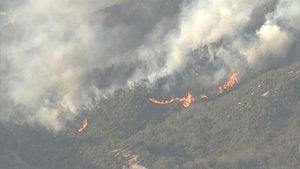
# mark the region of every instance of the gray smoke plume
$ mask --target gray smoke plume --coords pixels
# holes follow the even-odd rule
[[[79,108],[83,106],[89,106],[94,98],[101,97],[106,93],[118,88],[127,86],[145,79],[151,84],[155,84],[165,78],[163,89],[170,90],[178,85],[188,88],[196,87],[201,82],[202,86],[207,87],[215,85],[232,71],[244,72],[266,66],[276,60],[283,60],[291,56],[298,58],[300,25],[296,21],[300,20],[300,2],[296,0],[255,0],[251,1],[237,0],[218,0],[214,1],[202,0],[155,0],[150,2],[145,0],[106,0],[98,1],[94,0],[80,1],[63,0],[55,2],[49,0],[37,1],[39,0],[15,1],[6,0],[0,3],[0,99],[0,120],[33,125],[40,125],[54,131],[59,131],[65,129],[65,121],[71,120],[79,114]],[[183,85],[178,83],[188,83]]]

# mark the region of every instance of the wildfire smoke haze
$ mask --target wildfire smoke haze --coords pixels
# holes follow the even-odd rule
[[[0,11],[0,121],[7,123],[22,124],[28,124],[33,127],[42,126],[54,132],[63,131],[66,127],[66,123],[73,120],[83,112],[77,111],[84,107],[89,107],[94,101],[102,98],[120,88],[131,87],[131,85],[146,81],[149,88],[155,86],[154,90],[175,93],[171,90],[191,91],[217,87],[230,72],[237,70],[244,73],[264,69],[287,62],[299,57],[300,48],[299,44],[300,28],[299,22],[300,18],[300,0],[255,0],[251,1],[239,0],[191,0],[187,1],[181,0],[174,1],[158,0],[153,1],[141,0],[105,0],[97,1],[93,0],[79,1],[62,0],[58,1],[45,0],[41,1],[34,0],[20,1],[0,0]],[[151,100],[159,104],[168,104],[179,101],[183,107],[189,107],[194,100],[192,95],[185,97],[163,101]],[[237,83],[238,77],[232,77],[229,81],[221,85],[218,92],[222,93],[229,89]]]

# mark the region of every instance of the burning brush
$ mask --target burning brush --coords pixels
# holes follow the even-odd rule
[[[80,133],[84,131],[85,131],[86,127],[87,129],[88,123],[88,122],[86,118],[83,120],[82,126],[77,130],[79,133]]]
[[[232,74],[231,74],[227,81],[223,84],[219,86],[218,91],[218,95],[223,93],[223,92],[232,88],[237,85],[237,84],[239,81],[239,74],[240,73],[236,72]]]
[[[155,104],[163,105],[170,104],[174,102],[180,102],[184,108],[187,108],[191,106],[191,105],[195,100],[195,99],[191,93],[192,92],[188,92],[187,96],[182,98],[178,97],[172,98],[168,100],[158,100],[153,98],[149,98],[150,101]],[[218,87],[218,93],[217,95],[223,94],[224,92],[234,87],[238,84],[239,80],[239,73],[237,72],[235,72],[231,74],[225,83],[224,83]],[[204,94],[201,94],[200,97],[201,101],[207,101],[208,97],[209,99],[208,95]]]
[[[155,104],[163,105],[170,104],[176,101],[181,103],[184,108],[187,108],[191,106],[191,105],[195,100],[191,93],[192,92],[188,92],[187,96],[185,97],[180,98],[178,97],[172,98],[169,100],[158,100],[153,98],[149,98],[150,101]]]

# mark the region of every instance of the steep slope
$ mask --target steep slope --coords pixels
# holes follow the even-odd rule
[[[300,137],[299,133],[300,129],[300,66],[299,62],[286,67],[268,72],[252,80],[246,84],[241,84],[240,88],[211,102],[198,104],[189,109],[178,112],[171,116],[162,123],[156,126],[150,126],[144,130],[133,136],[127,141],[126,145],[141,151],[151,160],[146,162],[150,168],[261,168],[297,168],[300,164]],[[142,145],[138,147],[135,145]]]
[[[76,126],[63,133],[54,135],[46,132],[42,129],[32,129],[25,127],[18,127],[0,126],[0,142],[3,148],[0,154],[0,168],[7,169],[17,168],[40,169],[52,169],[56,168],[65,169],[119,169],[128,165],[158,169],[183,169],[214,168],[218,169],[259,168],[297,168],[300,164],[300,62],[298,61],[288,66],[266,72],[261,75],[250,80],[242,81],[239,86],[226,94],[215,98],[207,102],[196,101],[190,108],[184,109],[178,104],[163,106],[151,104],[148,99],[151,94],[149,89],[142,84],[130,89],[121,89],[97,102],[94,107],[83,111],[84,117],[88,119],[89,124],[87,130],[82,133],[76,133]],[[116,155],[114,150],[127,151],[129,155]]]
[[[80,155],[97,168],[119,168],[125,163],[124,159],[115,158],[111,151],[115,149],[122,149],[135,152],[140,155],[140,162],[149,168],[161,169],[170,168],[268,168],[281,166],[291,168],[296,168],[300,165],[299,160],[300,155],[299,144],[300,118],[299,114],[300,108],[300,63],[297,62],[288,66],[267,72],[253,79],[242,82],[238,88],[225,95],[216,98],[206,103],[197,103],[188,109],[183,109],[178,105],[159,106],[150,104],[147,99],[149,92],[145,86],[132,90],[121,90],[98,103],[97,107],[88,115],[91,119],[91,125],[87,133],[83,136],[92,140],[98,138],[94,146],[87,144],[81,147]]]

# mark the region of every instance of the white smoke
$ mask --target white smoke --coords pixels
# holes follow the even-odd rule
[[[96,66],[98,61],[95,55],[97,52],[101,53],[101,48],[102,44],[95,44],[95,42],[100,42],[95,39],[95,32],[89,22],[89,17],[97,10],[115,4],[110,1],[105,1],[97,2],[93,1],[77,2],[65,0],[55,2],[48,0],[39,1],[35,0],[30,0],[22,5],[10,14],[11,25],[7,25],[4,33],[13,34],[1,43],[1,66],[6,73],[1,79],[1,88],[3,88],[4,96],[13,101],[13,105],[5,105],[8,106],[21,106],[25,108],[24,112],[30,111],[34,113],[26,115],[24,121],[28,121],[32,124],[41,124],[56,131],[63,129],[63,123],[60,123],[60,118],[72,118],[72,114],[78,114],[77,109],[83,105],[88,104],[90,97],[89,92],[95,92],[94,86],[83,86],[83,77],[90,67]],[[15,120],[9,118],[10,114],[16,112],[8,112],[3,106],[1,110],[2,119]]]
[[[257,62],[263,61],[269,57],[285,57],[289,49],[292,44],[300,39],[293,38],[299,36],[299,29],[300,31],[299,23],[294,21],[300,19],[300,11],[299,13],[300,6],[300,2],[291,0],[289,1],[283,0],[279,2],[276,10],[272,13],[271,13],[266,17],[266,21],[256,33],[256,39],[252,42],[250,44],[245,50],[245,55],[247,60],[250,65],[257,64]]]
[[[211,63],[220,67],[212,74],[201,73],[201,79],[205,79],[205,85],[215,84],[229,72],[239,70],[243,71],[246,67],[255,67],[258,63],[262,65],[270,59],[284,58],[290,53],[289,49],[299,41],[300,23],[295,21],[300,20],[300,2],[296,0],[264,0],[245,1],[241,0],[196,0],[182,3],[180,12],[173,16],[157,16],[157,12],[151,11],[163,4],[163,0],[158,0],[154,2],[141,2],[149,5],[149,9],[145,10],[143,5],[138,5],[135,0],[113,0],[98,1],[94,0],[80,1],[63,0],[55,2],[48,0],[29,0],[17,5],[13,10],[0,12],[1,17],[7,19],[1,21],[0,31],[1,35],[0,43],[0,90],[2,94],[0,98],[0,119],[20,123],[39,124],[55,131],[63,130],[65,121],[70,120],[80,113],[78,109],[82,106],[89,105],[92,99],[108,91],[112,91],[117,87],[122,87],[146,78],[151,82],[178,72],[184,71],[191,60],[190,54],[198,49],[208,45],[208,51],[206,55]],[[254,21],[253,14],[259,7],[277,2],[276,8],[263,14],[266,23],[255,25],[257,30],[246,31]],[[154,22],[148,25],[148,21],[135,20],[138,14]],[[118,11],[124,8],[125,12],[117,15]],[[130,24],[145,23],[135,27]],[[123,20],[117,17],[124,17]]]
[[[245,31],[254,18],[250,18],[258,7],[272,3],[277,3],[273,0],[259,1],[250,1],[236,0],[226,1],[224,0],[212,1],[198,0],[184,7],[180,17],[180,21],[179,26],[175,33],[171,34],[166,41],[167,43],[168,54],[167,63],[161,74],[169,74],[184,68],[185,64],[189,59],[190,52],[205,45],[210,46],[215,43],[223,41],[219,47],[213,49],[217,57],[222,59],[229,71],[237,71],[245,68],[246,63],[250,68],[260,62],[260,65],[264,65],[268,58],[281,57],[286,57],[291,46],[297,41],[294,37],[299,37],[299,22],[294,22],[300,18],[299,10],[300,6],[298,1],[294,0],[280,0],[276,6],[275,10],[260,17],[265,17],[265,23],[256,30],[256,34],[252,34]],[[208,54],[208,58],[215,56]]]
[[[172,74],[185,68],[187,62],[189,61],[191,52],[206,45],[210,47],[214,44],[224,41],[223,45],[217,48],[211,47],[212,52],[207,55],[211,60],[215,55],[220,58],[225,62],[225,66],[229,67],[233,70],[238,68],[245,62],[238,59],[242,57],[249,62],[251,62],[251,56],[245,56],[251,54],[251,49],[255,50],[259,45],[255,42],[248,42],[242,39],[245,35],[245,30],[252,18],[250,17],[255,9],[263,5],[276,2],[272,0],[261,1],[257,0],[253,1],[233,0],[228,1],[222,0],[213,1],[201,0],[196,0],[183,6],[181,13],[179,15],[179,22],[177,27],[155,41],[156,45],[148,46],[143,46],[139,50],[139,56],[142,55],[142,58],[150,58],[155,61],[155,57],[165,55],[164,59],[165,63],[163,67],[157,67],[157,64],[151,66],[153,72],[149,74],[148,78],[151,82],[162,77]],[[215,82],[220,80],[225,73],[226,75],[225,69],[222,71],[217,71],[215,77],[220,77],[217,79],[213,78],[210,80]],[[163,28],[159,27],[153,31],[156,35]],[[258,31],[258,35],[262,38],[268,38],[262,34],[262,31]],[[274,46],[265,41],[265,48],[269,45]],[[244,47],[246,55],[241,52]],[[267,50],[265,49],[260,49],[262,54],[266,54],[261,50]],[[279,42],[277,43],[284,43],[279,45],[283,45],[287,42]],[[259,55],[253,53],[250,55]],[[147,73],[152,71],[146,70]],[[271,39],[263,39],[267,41]]]
[[[252,65],[256,63],[261,61],[261,57],[266,57],[271,55],[274,56],[284,56],[289,45],[289,38],[287,33],[281,30],[279,26],[271,24],[272,23],[267,23],[261,27],[259,31],[257,31],[257,38],[258,40],[252,43],[250,47],[246,49],[245,55],[248,62],[248,63]]]
[[[167,70],[172,71],[185,64],[181,63],[188,59],[186,58],[189,51],[195,50],[203,45],[215,43],[219,41],[223,38],[235,36],[240,33],[240,32],[249,20],[250,16],[252,10],[259,5],[261,1],[257,1],[257,0],[249,2],[241,0],[220,0],[216,1],[196,1],[190,5],[186,7],[181,15],[181,20],[178,32],[170,40],[170,57],[167,62]]]

